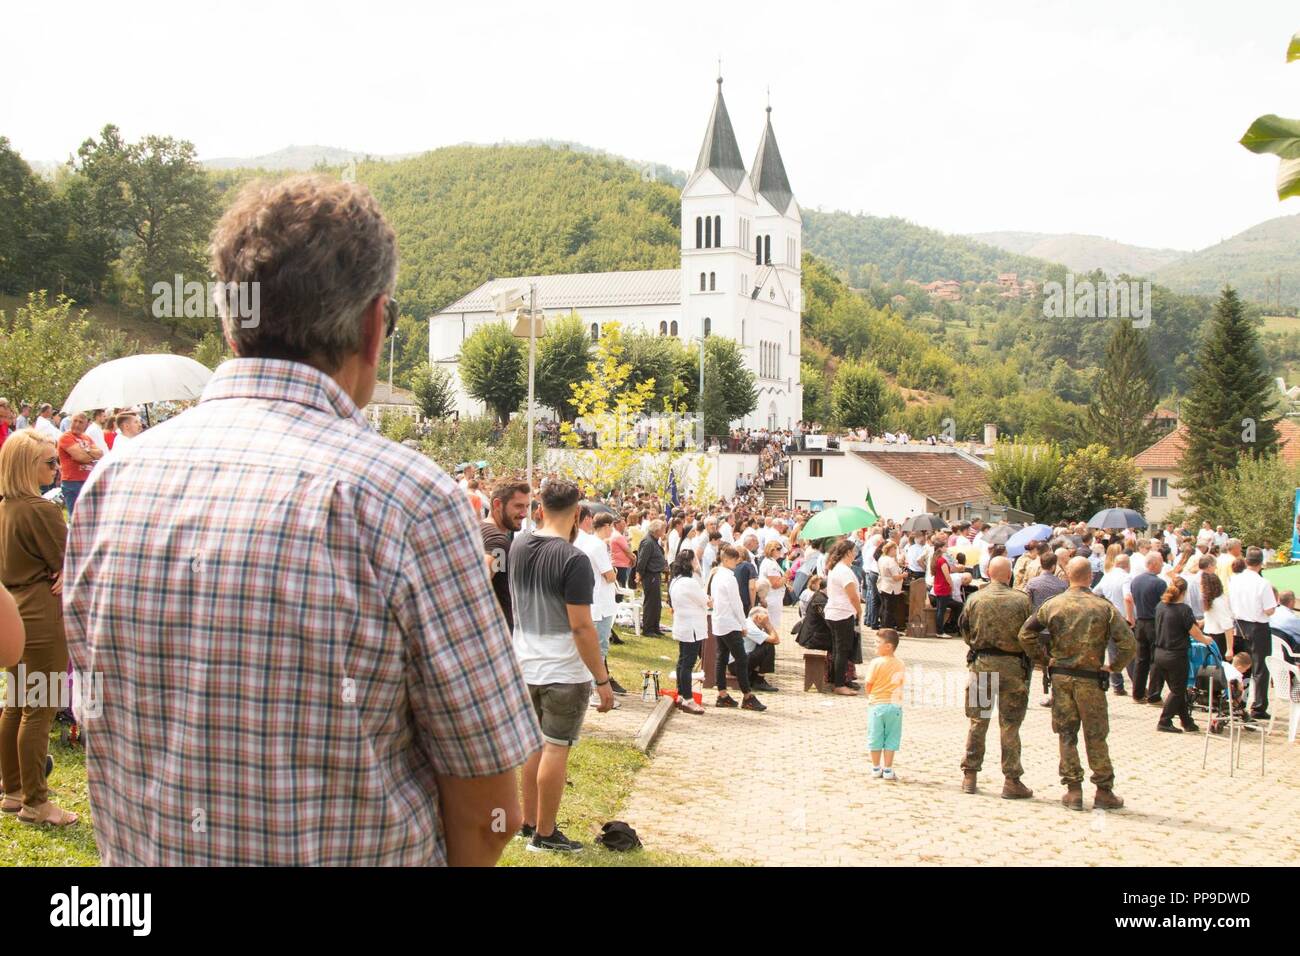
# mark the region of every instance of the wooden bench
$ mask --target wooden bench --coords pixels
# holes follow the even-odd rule
[[[831,688],[827,678],[827,652],[819,650],[808,650],[803,651],[804,673],[804,692],[815,687],[819,692],[823,692]]]

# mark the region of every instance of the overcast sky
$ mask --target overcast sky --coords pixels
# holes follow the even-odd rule
[[[1198,249],[1276,215],[1300,212],[1300,201],[1276,202],[1276,160],[1247,153],[1236,141],[1260,113],[1300,116],[1300,64],[1284,65],[1286,41],[1300,26],[1295,4],[1279,0],[1151,2],[795,2],[497,2],[416,5],[385,2],[154,2],[5,4],[0,30],[8,39],[0,98],[0,130],[28,160],[62,160],[109,121],[133,138],[156,132],[194,141],[201,157],[255,156],[293,144],[328,145],[378,154],[418,151],[456,143],[553,138],[577,141],[628,156],[692,169],[714,94],[717,57],[723,57],[724,92],[743,155],[752,160],[762,126],[766,87],[771,85],[774,126],[796,197],[804,207],[895,215],[952,233],[1002,229],[1090,233],[1148,246]]]

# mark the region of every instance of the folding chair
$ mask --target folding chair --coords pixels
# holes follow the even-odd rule
[[[1274,654],[1265,660],[1270,683],[1270,697],[1272,704],[1266,735],[1271,733],[1278,706],[1284,700],[1289,707],[1288,733],[1288,741],[1294,743],[1300,726],[1300,708],[1296,707],[1300,700],[1300,667],[1288,661],[1280,654]]]

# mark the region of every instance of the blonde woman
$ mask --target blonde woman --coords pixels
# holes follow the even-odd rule
[[[69,662],[61,608],[62,571],[67,529],[60,507],[39,495],[39,487],[54,482],[59,460],[55,444],[30,428],[12,435],[0,448],[0,582],[13,596],[27,636],[18,666],[6,668],[13,687],[20,666],[27,675],[44,674],[48,687],[62,686]],[[6,707],[0,719],[0,772],[4,794],[0,809],[15,814],[24,823],[64,826],[76,823],[78,816],[49,802],[45,771],[50,729],[58,708],[53,706]]]
[[[764,559],[759,568],[760,581],[768,583],[769,589],[764,602],[774,629],[779,630],[786,589],[786,581],[785,574],[780,564],[782,545],[781,539],[774,538],[768,542],[763,551]]]
[[[1115,564],[1115,560],[1119,555],[1124,553],[1122,545],[1118,543],[1112,543],[1106,549],[1103,565],[1103,573],[1111,571]]]

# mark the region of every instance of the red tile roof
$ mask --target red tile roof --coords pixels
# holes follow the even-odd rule
[[[986,469],[954,453],[948,452],[914,452],[865,451],[854,453],[864,460],[924,495],[939,506],[986,497],[990,494]]]
[[[1185,447],[1187,428],[1184,424],[1179,426],[1136,456],[1133,462],[1141,469],[1175,470],[1179,468]],[[1300,462],[1300,425],[1290,418],[1283,418],[1277,422],[1282,460],[1289,464]]]

